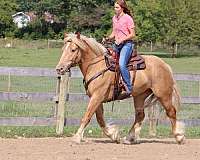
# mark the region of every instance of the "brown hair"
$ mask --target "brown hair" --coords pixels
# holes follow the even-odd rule
[[[125,0],[117,0],[114,2],[121,6],[122,9],[123,7],[123,12],[131,16],[132,18],[133,16],[130,10],[127,5]]]

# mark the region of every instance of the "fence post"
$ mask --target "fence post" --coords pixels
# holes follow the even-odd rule
[[[153,50],[153,44],[151,40],[150,44],[151,42],[151,53]]]
[[[50,43],[48,38],[47,40],[47,47],[49,50],[50,47]]]
[[[69,72],[65,72],[67,73],[65,75],[61,75],[60,81],[59,98],[58,105],[57,114],[56,129],[56,133],[59,135],[63,134],[64,125],[65,113],[65,105],[67,93],[67,90],[68,86],[67,88],[69,77]]]
[[[199,98],[200,96],[200,80],[199,82]]]
[[[154,137],[156,136],[156,130],[158,115],[158,103],[155,103],[149,107],[148,115],[149,119],[149,136]]]
[[[177,54],[178,50],[178,44],[176,42],[173,46],[173,49],[172,58],[175,58]]]
[[[56,96],[54,98],[55,104],[54,115],[53,113],[54,117],[57,117],[58,107],[59,98],[60,88],[61,76],[58,76],[57,78],[56,91]]]
[[[11,90],[11,75],[9,71],[8,78],[8,85],[7,92],[10,92]]]

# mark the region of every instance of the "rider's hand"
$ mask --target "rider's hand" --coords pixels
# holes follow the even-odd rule
[[[115,44],[119,45],[120,44],[124,42],[121,40],[117,40],[116,39]]]
[[[108,41],[111,39],[108,37],[106,37],[105,40]]]
[[[102,42],[103,44],[107,42],[108,41],[110,40],[108,39],[110,38],[106,37],[102,39]]]

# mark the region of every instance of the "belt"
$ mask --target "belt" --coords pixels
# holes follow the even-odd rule
[[[127,40],[123,42],[123,44],[128,43],[134,43],[134,41],[132,40]]]
[[[119,44],[119,45],[115,43],[117,46],[123,45],[127,43],[134,43],[134,41],[132,40],[128,40],[124,41],[124,42]]]

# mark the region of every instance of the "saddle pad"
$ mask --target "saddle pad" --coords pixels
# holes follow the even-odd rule
[[[129,70],[129,71],[137,69],[135,70],[142,70],[146,68],[146,66],[144,58],[135,51],[134,50],[127,66]],[[109,70],[114,72],[116,67],[119,63],[119,56],[118,58],[117,53],[115,53],[112,49],[108,49],[108,55],[110,56],[105,56],[105,59],[106,65],[109,69]]]

